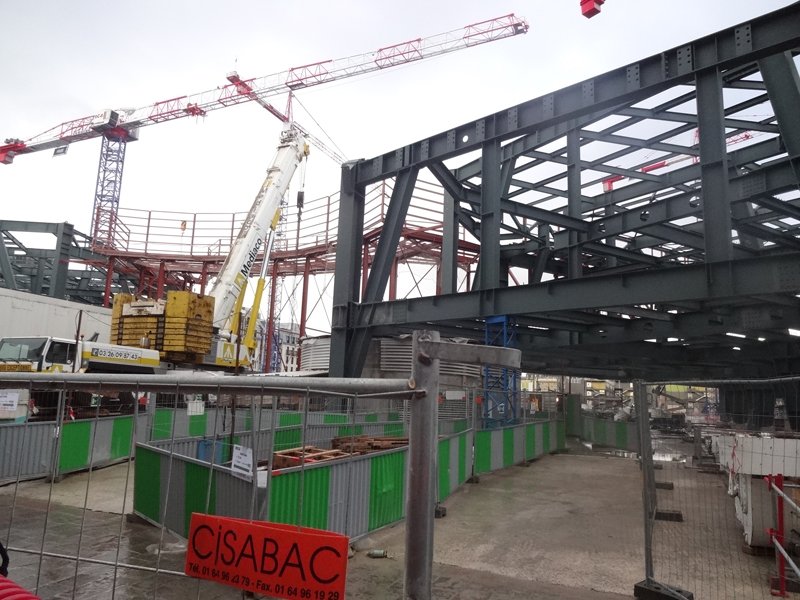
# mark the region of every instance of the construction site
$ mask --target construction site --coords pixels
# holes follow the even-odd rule
[[[153,20],[89,0],[79,8],[14,6],[0,30],[21,47],[26,29],[44,39],[79,22],[97,24],[98,38],[36,48],[0,70],[9,91],[0,106],[0,209],[0,600],[301,598],[319,600],[621,600],[766,599],[800,594],[800,1],[676,0],[670,9],[631,0],[571,0],[552,7],[492,7],[459,5],[388,7],[357,1],[350,8],[244,6],[228,10],[203,0],[189,14],[172,6],[141,7]],[[270,38],[261,27],[296,21]],[[105,25],[125,22],[130,39]]]

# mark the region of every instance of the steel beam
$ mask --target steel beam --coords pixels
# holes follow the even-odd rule
[[[612,71],[476,120],[410,145],[358,163],[357,183],[368,184],[395,175],[400,169],[414,165],[422,166],[481,148],[485,143],[526,135],[547,127],[618,105],[641,100],[675,86],[692,83],[696,74],[712,69],[721,71],[742,66],[764,57],[800,46],[800,6],[796,3],[745,23],[699,39],[693,42]],[[748,36],[743,40],[743,31],[746,27]]]
[[[575,279],[561,279],[537,284],[468,292],[445,296],[416,298],[354,307],[351,323],[352,328],[427,322],[432,323],[442,320],[486,318],[491,316],[537,314],[561,310],[583,310],[622,305],[638,305],[727,298],[744,295],[771,293],[800,293],[800,253],[791,253],[718,263],[688,265],[677,268],[654,269],[617,275],[600,275]],[[724,289],[709,285],[710,280],[727,277],[731,284],[729,288]]]
[[[781,53],[761,59],[758,63],[780,130],[789,157],[800,157],[800,115],[797,110],[800,105],[800,77],[791,53]],[[800,180],[800,172],[797,173]]]

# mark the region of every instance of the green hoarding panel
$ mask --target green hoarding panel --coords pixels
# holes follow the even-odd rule
[[[368,414],[366,415],[365,416],[365,422],[377,422],[378,420],[378,415],[376,414]]]
[[[348,423],[349,416],[345,414],[323,414],[323,420],[324,424]]]
[[[216,499],[216,472],[211,476],[211,488],[209,496],[209,468],[186,462],[185,466],[184,499],[184,522],[185,526],[184,535],[189,532],[191,516],[193,512],[214,515]]]
[[[328,520],[330,477],[330,466],[305,470],[303,485],[302,526],[320,529],[327,529]],[[286,473],[272,478],[272,487],[270,495],[270,520],[277,523],[296,525],[298,520],[301,472]]]
[[[438,454],[439,496],[439,501],[450,495],[450,440],[439,441]]]
[[[275,431],[275,450],[278,451],[299,447],[301,443],[302,430],[298,429],[285,429]]]
[[[400,420],[400,416],[399,413],[389,413],[388,418],[389,421],[398,421]]]
[[[172,437],[173,409],[157,409],[154,416],[152,440],[167,439]]]
[[[466,468],[467,446],[467,435],[463,435],[459,437],[459,454],[458,461],[459,459],[458,468],[459,468],[458,479],[459,483],[463,483],[467,477]],[[470,446],[470,452],[472,449]]]
[[[202,436],[206,435],[207,419],[207,413],[203,413],[202,415],[189,415],[189,424],[188,433],[189,437]]]
[[[615,423],[616,433],[616,447],[620,449],[627,449],[627,423],[617,422]]]
[[[342,437],[354,435],[352,426],[346,426],[344,427],[339,427],[338,432],[338,437]],[[355,426],[355,435],[359,435],[363,434],[363,426]]]
[[[491,471],[491,431],[480,431],[476,433],[475,452],[475,473],[477,474]]]
[[[89,467],[89,455],[92,433],[92,421],[78,422],[66,422],[62,428],[62,436],[59,459],[59,471],[65,471],[75,469]]]
[[[528,425],[525,429],[525,453],[526,459],[531,459],[535,457],[535,425]]]
[[[512,466],[514,462],[514,428],[508,428],[503,431],[503,466],[506,467]]]
[[[384,435],[387,436],[402,437],[404,433],[404,429],[403,424],[385,424],[384,427]]]
[[[302,417],[301,413],[297,412],[295,413],[284,413],[280,414],[279,419],[279,427],[284,427],[294,425],[300,425],[302,421]]]
[[[137,446],[135,454],[134,487],[134,509],[141,514],[156,522],[160,521],[160,507],[161,459],[160,454]]]
[[[465,419],[464,421],[458,421],[454,422],[454,433],[460,433],[464,431],[468,428],[468,423]]]
[[[566,439],[565,424],[562,420],[557,423],[558,447],[560,449],[566,449]]]
[[[603,446],[607,445],[607,420],[597,419],[596,418],[594,426],[594,438],[592,441],[598,444]]]
[[[403,493],[405,462],[405,452],[395,452],[387,455],[373,457],[370,462],[370,487],[368,527],[370,531],[402,519],[403,513]]]
[[[550,435],[550,422],[545,422],[542,424],[543,442],[543,450],[545,454],[551,451],[551,445],[550,447],[551,442]]]
[[[271,483],[271,487],[269,509],[269,520],[276,523],[291,524],[297,525],[300,480],[299,473],[281,474],[272,478]]]
[[[131,441],[133,426],[133,417],[121,417],[114,420],[112,429],[112,433],[110,455],[110,459],[113,460],[124,457],[128,457],[131,449]]]

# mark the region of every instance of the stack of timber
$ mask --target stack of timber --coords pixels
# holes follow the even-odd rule
[[[307,446],[275,452],[273,455],[273,469],[279,469],[300,466],[303,464],[309,464],[347,458],[349,455],[339,450],[326,450],[311,446]]]
[[[340,450],[348,454],[360,455],[385,450],[408,446],[408,437],[401,437],[383,436],[379,437],[364,435],[357,435],[355,436],[345,436],[333,438],[331,442],[332,448]]]
[[[214,298],[183,291],[169,291],[166,300],[141,300],[130,294],[117,294],[114,298],[111,332],[111,341],[116,344],[135,347],[149,347],[160,351],[163,358],[170,360],[182,360],[191,359],[197,354],[206,354],[211,350]]]

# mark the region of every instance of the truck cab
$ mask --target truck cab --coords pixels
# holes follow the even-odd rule
[[[26,372],[58,373],[88,372],[153,374],[167,370],[160,361],[159,353],[153,350],[93,342],[80,341],[44,336],[10,337],[0,339],[0,372]],[[16,421],[25,419],[50,420],[56,417],[59,392],[30,389],[0,390],[0,421],[12,419]],[[66,415],[75,414],[79,418],[85,413],[95,413],[98,405],[108,414],[132,411],[133,406],[131,394],[104,390],[102,395],[88,392],[73,392],[69,398],[69,411]]]

